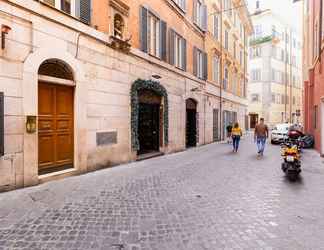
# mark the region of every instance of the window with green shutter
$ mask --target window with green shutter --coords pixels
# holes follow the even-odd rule
[[[161,59],[165,61],[167,60],[167,34],[166,36],[167,28],[167,24],[158,17],[153,13],[144,7],[142,6],[140,9],[140,19],[141,17],[140,26],[140,38],[141,50],[144,52]]]

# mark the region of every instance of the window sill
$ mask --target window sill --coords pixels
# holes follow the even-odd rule
[[[148,52],[147,54],[151,57],[152,57],[158,60],[162,61],[163,60],[159,57],[155,55],[151,54]]]

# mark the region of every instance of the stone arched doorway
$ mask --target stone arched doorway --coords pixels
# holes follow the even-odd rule
[[[63,170],[74,167],[74,80],[73,73],[69,65],[60,60],[54,59],[50,59],[43,62],[40,66],[38,72],[38,172],[40,175]]]
[[[132,86],[131,93],[131,118],[132,140],[132,149],[137,152],[138,155],[149,154],[160,151],[164,146],[168,145],[168,96],[165,88],[157,82],[141,80],[136,80]]]
[[[188,148],[192,147],[196,147],[197,143],[198,133],[198,125],[197,103],[194,99],[190,98],[186,100],[186,147]]]

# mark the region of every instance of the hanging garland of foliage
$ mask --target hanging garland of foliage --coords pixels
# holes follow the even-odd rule
[[[164,141],[165,145],[168,145],[168,132],[169,128],[168,123],[169,125],[168,110],[168,95],[166,89],[158,82],[150,80],[146,80],[138,79],[133,83],[130,94],[131,98],[131,139],[133,152],[139,150],[139,139],[138,132],[139,120],[138,122],[139,114],[139,91],[144,90],[148,90],[152,91],[158,95],[163,97],[164,103],[163,117],[164,131]]]

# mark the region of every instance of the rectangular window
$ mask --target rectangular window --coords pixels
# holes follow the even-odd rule
[[[216,40],[219,40],[219,17],[216,13],[213,17],[213,35]]]
[[[237,59],[236,54],[236,42],[234,39],[233,44],[233,53],[234,59]]]
[[[178,6],[179,7],[183,10],[187,9],[186,8],[186,2],[185,1],[187,0],[174,0],[174,1]]]
[[[272,54],[272,57],[275,59],[277,59],[277,48],[274,46],[272,46],[272,52],[271,50]]]
[[[252,81],[261,81],[261,70],[259,69],[253,69],[251,72]]]
[[[229,34],[227,29],[225,29],[225,49],[228,50],[229,48]]]
[[[262,25],[258,25],[254,26],[254,38],[258,38],[261,37],[263,32],[262,31]]]
[[[251,97],[251,101],[254,102],[259,102],[260,101],[259,98],[259,94],[252,94]]]
[[[216,81],[214,82],[219,83],[220,75],[220,60],[219,56],[213,56],[213,81]]]
[[[250,59],[254,59],[255,58],[261,57],[262,51],[261,47],[252,47],[254,48],[250,48]]]
[[[176,33],[175,32],[174,41],[174,65],[179,68],[183,70],[186,70],[186,61],[185,63],[186,57],[186,40]]]
[[[227,90],[228,87],[229,73],[228,69],[225,65],[224,70],[224,76],[223,89]]]
[[[160,57],[160,21],[156,16],[149,12],[148,15],[148,53],[151,55],[158,57]]]
[[[276,103],[276,96],[273,92],[271,96],[272,103]]]
[[[203,80],[207,80],[208,71],[207,70],[207,53],[206,53],[195,47],[194,48],[193,52],[194,58],[193,57],[194,63],[194,75]]]
[[[244,51],[240,50],[240,65],[243,66],[243,52]]]
[[[198,78],[201,78],[202,80],[203,76],[203,54],[202,52],[198,50],[197,55],[197,74]]]
[[[194,21],[196,25],[204,31],[206,31],[207,27],[207,17],[208,19],[207,10],[207,6],[203,4],[202,0],[194,0]]]

